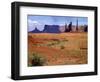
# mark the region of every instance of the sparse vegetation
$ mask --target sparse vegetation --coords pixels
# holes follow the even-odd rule
[[[29,38],[29,43],[30,41],[28,48],[30,49],[28,49],[30,54],[29,55],[29,60],[28,65],[31,66],[35,66],[56,65],[63,65],[68,64],[72,65],[77,64],[86,64],[88,61],[87,54],[88,56],[87,49],[88,51],[87,42],[88,44],[87,39],[87,33],[85,32],[81,33],[64,33],[54,34],[48,33],[44,33],[38,34],[40,33],[35,33],[33,34],[29,33],[30,37],[31,35],[33,39],[33,42],[31,43]],[[36,53],[33,53],[34,52]]]
[[[38,55],[40,54],[34,53],[33,52],[31,62],[31,66],[43,66],[45,62],[45,59],[42,57]]]
[[[64,49],[66,47],[62,46],[61,45],[61,49]]]

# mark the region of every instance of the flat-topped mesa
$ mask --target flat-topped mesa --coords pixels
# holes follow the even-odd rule
[[[61,26],[57,25],[45,25],[44,28],[43,32],[46,33],[60,33],[59,27]]]

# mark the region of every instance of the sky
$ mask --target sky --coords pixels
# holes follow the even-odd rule
[[[44,25],[47,25],[45,24],[50,25],[58,25],[61,26],[66,24],[64,23],[69,24],[71,21],[72,23],[72,25],[76,25],[76,21],[78,20],[78,25],[88,25],[88,18],[86,17],[80,17],[66,16],[54,16],[40,15],[28,15],[27,19],[28,23],[28,31],[31,31],[35,29],[36,28],[41,31],[44,29]]]

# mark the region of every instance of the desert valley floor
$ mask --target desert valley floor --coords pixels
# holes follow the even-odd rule
[[[70,65],[83,64],[87,64],[88,62],[88,56],[87,49],[88,51],[87,44],[87,38],[88,40],[87,33],[85,32],[82,32],[78,33],[28,33],[28,66],[33,66],[34,64],[34,62],[32,62],[34,55],[40,57],[38,58],[42,58],[39,61],[41,62],[42,59],[42,64],[43,66],[60,65]]]

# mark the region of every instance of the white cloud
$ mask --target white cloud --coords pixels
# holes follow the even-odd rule
[[[38,24],[38,21],[31,21],[35,24]]]

